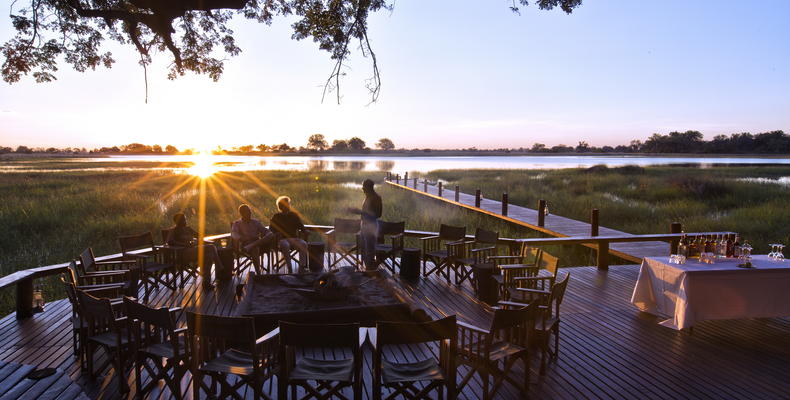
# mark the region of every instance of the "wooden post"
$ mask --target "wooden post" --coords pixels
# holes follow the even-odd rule
[[[427,179],[424,179],[423,184],[423,191],[427,193],[428,191],[428,183]]]
[[[598,236],[599,234],[599,210],[595,208],[591,210],[591,236]]]
[[[18,281],[16,285],[16,319],[20,320],[28,318],[33,315],[32,309],[33,295],[33,280],[32,277]]]
[[[457,202],[459,202],[460,197],[459,192],[459,187],[457,184],[455,187],[454,201]]]
[[[608,270],[609,264],[609,241],[600,241],[598,244],[597,262],[597,266],[599,270]]]
[[[387,170],[385,180],[388,181],[392,180],[391,179],[391,173],[388,171]]]
[[[475,194],[475,207],[480,208],[481,202],[481,191],[480,189],[476,189]]]
[[[670,233],[676,234],[683,232],[682,224],[678,222],[672,222],[670,225]],[[673,239],[670,243],[670,255],[677,254],[679,243],[679,239]]]
[[[506,217],[508,213],[508,193],[506,192],[502,194],[502,200],[501,202],[502,206],[502,210],[501,214]]]
[[[417,189],[418,178],[413,178],[413,188],[416,189]]]
[[[441,197],[442,197],[442,183],[440,180],[438,183],[438,196]]]
[[[396,183],[399,184],[400,184],[400,176],[398,173],[396,176]]]
[[[544,227],[545,223],[546,200],[542,199],[540,199],[538,205],[538,226],[540,227]]]
[[[405,172],[404,177],[404,181],[405,185],[408,185],[408,183],[407,183],[409,178],[408,177],[408,172]]]

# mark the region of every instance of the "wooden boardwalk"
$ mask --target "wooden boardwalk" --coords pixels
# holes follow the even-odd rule
[[[502,201],[481,198],[480,208],[475,207],[475,195],[459,192],[459,202],[455,202],[455,192],[453,188],[444,188],[440,197],[437,185],[427,185],[427,192],[424,183],[419,182],[416,188],[386,180],[388,185],[413,192],[417,194],[475,211],[538,231],[551,236],[558,237],[589,236],[591,232],[591,224],[552,214],[545,215],[544,227],[538,226],[538,211],[533,209],[509,203],[507,216],[502,215]],[[669,255],[669,244],[664,241],[647,242],[611,243],[609,253],[625,260],[640,263],[644,257],[665,256]],[[599,226],[599,236],[627,236],[631,234],[602,226]],[[584,245],[596,249],[594,244]]]
[[[786,399],[790,394],[790,319],[755,319],[731,321],[706,321],[695,326],[693,333],[678,332],[658,325],[660,318],[639,312],[628,302],[638,273],[638,266],[612,266],[607,272],[591,267],[562,268],[561,273],[572,273],[562,312],[561,351],[557,360],[549,363],[546,375],[541,377],[537,374],[538,357],[533,357],[531,397],[544,399],[666,399],[673,398],[716,399]],[[72,354],[71,339],[70,305],[67,300],[57,300],[46,304],[46,311],[19,322],[12,313],[0,320],[0,360],[43,367],[57,367],[82,386],[89,397],[96,399],[120,399],[111,369],[94,381],[88,380]],[[432,277],[413,284],[401,283],[414,299],[435,317],[456,314],[460,320],[486,328],[491,316],[490,309],[476,301],[469,286],[454,287]],[[208,313],[232,315],[236,306],[234,285],[242,280],[236,279],[214,290],[203,291],[194,279],[185,289],[174,293],[165,289],[157,291],[150,302],[157,305],[179,306]],[[371,352],[365,351],[364,398],[371,398]],[[477,379],[459,395],[461,399],[479,399],[481,381]],[[506,385],[497,398],[510,400],[522,397]],[[160,387],[148,399],[168,399],[173,398],[165,387]],[[424,354],[405,352],[395,355],[401,359],[418,358]],[[130,385],[134,389],[134,374],[127,371]],[[183,382],[184,389],[192,382],[188,375]]]

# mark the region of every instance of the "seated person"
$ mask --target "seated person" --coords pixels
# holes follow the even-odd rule
[[[275,235],[260,222],[259,220],[252,218],[252,211],[248,205],[242,204],[238,209],[241,218],[233,222],[231,228],[231,236],[251,258],[256,271],[261,271],[260,258],[262,250],[267,250],[272,248],[275,243]]]
[[[306,270],[308,256],[307,243],[299,237],[299,232],[305,228],[298,214],[291,209],[290,198],[286,196],[280,196],[276,201],[276,205],[279,211],[270,218],[270,227],[277,237],[280,251],[284,254],[289,271],[292,263],[291,250],[296,250],[299,254],[299,268],[300,272]]]
[[[188,226],[185,214],[178,213],[173,216],[174,225],[170,230],[166,241],[167,245],[183,247],[181,253],[182,261],[187,263],[194,262],[198,262],[198,251],[199,247],[203,248],[204,259],[202,265],[199,265],[200,273],[204,287],[211,287],[211,270],[208,263],[209,261],[215,265],[218,270],[226,268],[223,264],[221,259],[215,246],[211,244],[205,244],[198,247],[196,238],[198,234],[195,230]]]

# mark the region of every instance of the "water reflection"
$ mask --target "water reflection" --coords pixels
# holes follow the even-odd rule
[[[404,172],[409,171],[426,172],[439,169],[536,169],[587,168],[597,165],[616,167],[631,165],[682,165],[698,167],[727,164],[738,165],[750,164],[755,165],[777,164],[790,166],[790,158],[730,157],[658,157],[636,156],[442,156],[389,156],[366,155],[362,156],[212,156],[212,168],[216,171],[228,172],[266,170],[302,170],[323,171],[336,170]],[[162,168],[164,163],[194,163],[194,156],[138,155],[62,159],[50,170],[40,163],[25,164],[21,161],[3,161],[0,165],[0,172],[7,173],[74,171],[121,171],[132,170],[149,171],[160,168],[169,170],[184,171],[189,166]],[[153,165],[123,165],[127,162],[149,162]],[[69,169],[64,163],[85,163]],[[89,167],[90,163],[104,163],[94,168]]]

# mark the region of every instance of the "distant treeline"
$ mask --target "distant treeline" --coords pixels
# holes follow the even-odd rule
[[[217,154],[251,155],[271,153],[284,154],[340,154],[399,153],[408,154],[417,153],[579,153],[685,153],[734,154],[790,154],[790,136],[779,130],[756,134],[742,133],[715,136],[710,140],[704,140],[700,131],[671,132],[667,135],[655,133],[643,142],[635,139],[626,145],[596,147],[582,140],[575,147],[562,144],[550,147],[536,142],[532,147],[485,149],[470,148],[456,149],[432,149],[428,148],[398,149],[389,138],[381,138],[375,145],[375,149],[369,148],[364,140],[356,136],[346,140],[334,140],[331,144],[320,134],[311,135],[305,146],[293,147],[286,143],[271,145],[264,144],[239,146],[228,148],[218,147],[211,152]],[[180,150],[174,146],[147,145],[138,143],[132,143],[127,145],[97,148],[90,150],[83,148],[32,148],[20,145],[16,149],[0,146],[0,154],[13,153],[27,154],[36,153],[69,154],[191,154],[196,150],[190,149]]]

